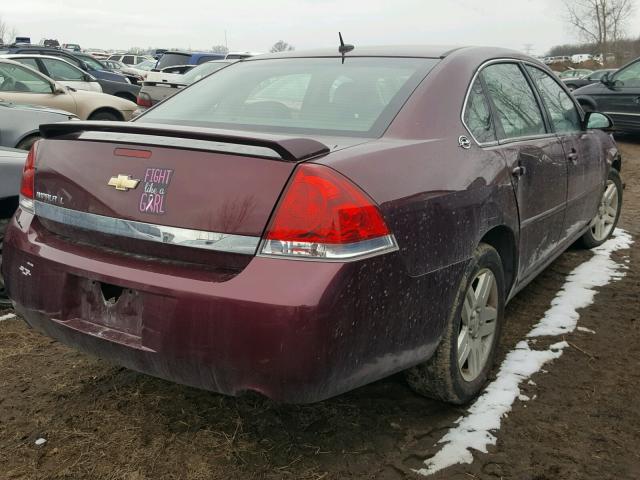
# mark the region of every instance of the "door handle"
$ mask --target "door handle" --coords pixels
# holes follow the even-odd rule
[[[567,159],[573,163],[575,164],[577,162],[578,156],[577,150],[574,148],[572,148],[570,152],[567,156]]]
[[[523,166],[518,166],[514,168],[513,167],[512,174],[515,177],[520,177],[526,174],[526,168]]]
[[[640,96],[639,96],[635,98],[634,101],[636,104],[640,104]]]

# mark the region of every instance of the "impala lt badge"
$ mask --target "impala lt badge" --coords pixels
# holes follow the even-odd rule
[[[120,174],[109,179],[108,185],[115,187],[116,190],[123,191],[127,191],[130,189],[135,189],[141,180],[136,179],[132,179],[129,175],[124,175]]]

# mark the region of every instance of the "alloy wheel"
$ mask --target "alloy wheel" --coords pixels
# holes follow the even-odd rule
[[[479,271],[470,283],[466,293],[461,315],[461,320],[457,343],[457,353],[458,367],[464,380],[470,382],[478,378],[484,369],[489,358],[496,329],[498,312],[498,296],[497,283],[493,272],[486,268]]]
[[[619,204],[619,197],[616,184],[612,180],[608,180],[596,215],[590,223],[590,227],[592,235],[596,241],[600,242],[606,239],[611,233],[614,227],[618,212]]]

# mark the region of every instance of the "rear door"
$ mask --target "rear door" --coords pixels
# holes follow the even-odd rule
[[[568,238],[579,232],[594,215],[602,192],[602,168],[600,144],[595,131],[583,131],[581,117],[573,100],[562,88],[552,76],[535,66],[527,65],[526,68],[543,101],[552,128],[563,146],[568,176],[567,207],[563,231],[562,239]]]
[[[492,105],[500,147],[512,176],[520,217],[519,278],[523,279],[537,270],[557,247],[563,227],[567,193],[567,171],[562,145],[546,124],[540,105],[519,63],[494,63],[483,69],[481,75],[486,87]]]

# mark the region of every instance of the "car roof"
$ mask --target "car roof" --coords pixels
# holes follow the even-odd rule
[[[23,58],[27,57],[32,58],[42,58],[51,59],[64,62],[72,66],[77,69],[77,67],[66,60],[60,56],[46,55],[31,53],[17,53],[15,54],[6,54],[2,55],[2,58],[12,59],[15,58]]]
[[[464,49],[469,47],[450,45],[391,45],[387,46],[357,46],[350,52],[345,55],[350,56],[369,56],[392,57],[412,57],[435,58],[443,58],[457,50]],[[260,59],[279,58],[287,57],[291,58],[300,57],[335,57],[340,55],[337,48],[327,48],[302,51],[292,51],[263,54],[259,56]]]

